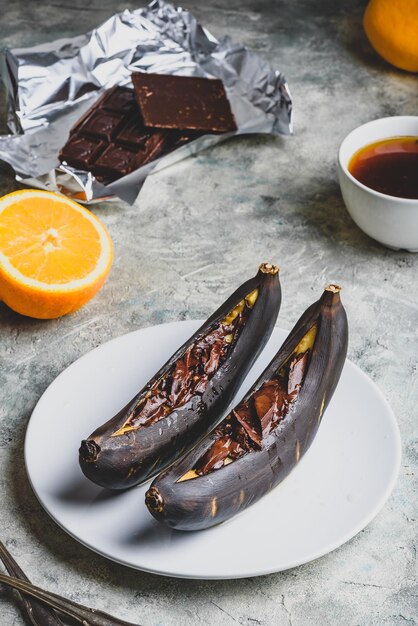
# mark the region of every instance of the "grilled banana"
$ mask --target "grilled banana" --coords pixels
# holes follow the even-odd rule
[[[143,482],[165,468],[210,431],[233,398],[235,393],[270,336],[280,308],[281,291],[277,267],[264,262],[260,267],[256,276],[242,284],[184,345],[180,347],[134,398],[112,418],[94,431],[81,445],[79,455],[80,468],[88,478],[101,486],[113,489],[123,489]]]
[[[205,529],[228,519],[255,502],[284,479],[295,466],[312,443],[340,376],[347,352],[348,330],[346,313],[341,303],[338,286],[330,285],[325,290],[321,298],[309,307],[299,320],[272,361],[245,397],[220,423],[212,433],[201,441],[192,451],[157,477],[146,494],[146,505],[154,517],[173,529],[186,530]]]

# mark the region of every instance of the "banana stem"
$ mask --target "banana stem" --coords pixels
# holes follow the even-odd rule
[[[267,262],[264,263],[262,263],[259,267],[259,269],[262,273],[274,275],[278,273],[280,268]]]
[[[335,284],[331,284],[327,286],[326,286],[324,290],[327,291],[331,292],[335,294],[340,292],[342,288],[339,285]]]

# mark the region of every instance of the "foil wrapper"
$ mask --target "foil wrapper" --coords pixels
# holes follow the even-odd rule
[[[219,41],[202,26],[191,13],[160,0],[154,0],[148,7],[132,11],[126,10],[111,17],[97,28],[87,34],[26,48],[4,50],[1,75],[7,100],[7,123],[10,134],[0,137],[0,157],[14,168],[17,179],[29,185],[62,193],[87,204],[117,196],[130,203],[134,202],[147,175],[236,134],[258,133],[291,134],[292,99],[284,76],[256,54],[227,37]],[[218,78],[222,80],[238,127],[237,132],[218,135],[205,135],[107,185],[99,183],[91,173],[60,164],[57,154],[68,138],[71,127],[105,90],[115,85],[132,86],[130,75],[136,71]]]

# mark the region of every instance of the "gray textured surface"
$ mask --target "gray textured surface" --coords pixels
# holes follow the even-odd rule
[[[108,610],[145,626],[244,625],[308,626],[312,624],[358,626],[401,626],[418,623],[416,521],[418,310],[417,285],[418,255],[388,251],[361,233],[345,212],[336,180],[335,154],[344,134],[362,122],[384,115],[418,113],[417,77],[390,68],[376,57],[363,37],[360,19],[365,2],[241,0],[193,0],[187,5],[218,37],[226,33],[258,51],[286,74],[295,100],[295,136],[289,139],[243,138],[226,143],[149,178],[135,205],[104,204],[93,209],[107,224],[115,244],[116,257],[109,280],[96,298],[76,314],[47,323],[26,319],[0,305],[1,353],[0,386],[0,535],[35,582],[81,602]],[[177,319],[205,317],[245,276],[252,275],[261,259],[281,265],[284,298],[279,325],[290,327],[303,309],[318,295],[325,282],[337,280],[344,285],[343,296],[351,326],[349,355],[383,390],[398,418],[404,445],[400,479],[392,496],[375,520],[349,543],[317,561],[284,573],[233,582],[206,582],[166,579],[126,569],[88,551],[60,530],[41,509],[28,484],[23,463],[23,435],[33,407],[44,390],[66,366],[98,344],[134,329]],[[108,0],[36,2],[0,0],[0,34],[3,44],[23,46],[87,30],[117,10],[137,3]],[[0,625],[23,624],[10,593],[0,588]]]

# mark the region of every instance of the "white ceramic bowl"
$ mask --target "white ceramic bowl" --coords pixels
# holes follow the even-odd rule
[[[367,123],[357,128],[347,135],[340,146],[338,162],[338,174],[342,195],[346,206],[349,213],[358,226],[368,235],[390,248],[397,249],[404,249],[414,252],[418,252],[418,199],[407,199],[390,196],[371,189],[354,178],[348,170],[349,161],[355,152],[366,145],[382,139],[398,136],[418,136],[418,116],[398,116],[378,119]]]

